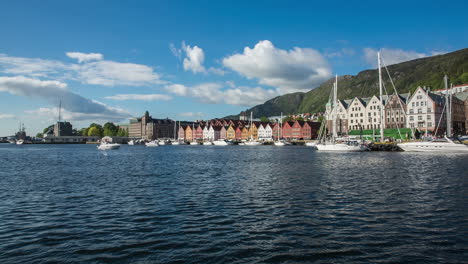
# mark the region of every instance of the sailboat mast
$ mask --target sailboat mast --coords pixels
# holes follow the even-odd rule
[[[378,52],[378,62],[379,82],[379,86],[380,100],[380,104],[379,108],[380,112],[380,139],[382,143],[384,140],[384,111],[383,106],[384,108],[383,100],[382,81],[381,65],[381,61],[380,52]]]
[[[449,92],[451,92],[448,88],[448,77],[446,74],[444,77],[444,82],[446,93],[446,119],[447,123],[446,132],[447,137],[451,137],[451,105]]]
[[[336,117],[337,99],[337,82],[338,84],[337,73],[335,76],[335,81],[333,89],[333,94],[332,113],[332,137],[333,137],[332,141],[334,142],[336,137],[337,137],[336,121]]]
[[[428,113],[429,115],[428,110],[428,102],[429,92],[429,88],[427,88],[426,93],[426,101],[425,105],[426,110],[426,114],[425,121],[426,119],[425,126],[425,137],[429,136],[428,135]]]

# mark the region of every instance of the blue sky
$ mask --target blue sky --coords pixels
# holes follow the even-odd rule
[[[78,128],[86,126],[93,121],[102,122],[107,121],[124,122],[130,116],[140,115],[147,109],[154,117],[190,120],[217,117],[233,114],[278,95],[296,91],[308,91],[335,74],[355,74],[362,70],[375,67],[375,52],[381,49],[387,64],[453,51],[468,47],[468,23],[465,17],[468,4],[464,1],[379,1],[334,1],[137,1],[1,1],[0,6],[0,100],[0,136],[14,134],[20,122],[24,122],[28,133],[35,134],[56,120],[58,101],[62,100],[64,117]]]

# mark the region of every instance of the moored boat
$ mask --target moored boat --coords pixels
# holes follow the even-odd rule
[[[100,150],[113,150],[118,149],[120,148],[120,144],[115,143],[103,142],[101,144],[96,147]]]
[[[146,147],[159,147],[159,146],[158,142],[154,140],[155,141],[152,141],[145,143]]]
[[[212,145],[219,146],[225,146],[234,144],[230,141],[228,141],[220,139],[218,140],[216,140],[212,142],[214,144]]]
[[[422,152],[436,152],[459,153],[468,153],[468,146],[462,143],[456,143],[445,136],[445,140],[423,141],[419,141],[398,143],[397,146],[401,148],[401,149],[405,151]]]

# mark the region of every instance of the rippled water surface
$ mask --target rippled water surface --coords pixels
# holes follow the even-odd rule
[[[468,155],[444,155],[376,152],[336,154],[318,153],[307,147],[241,146],[164,146],[157,148],[123,146],[120,150],[103,152],[90,145],[16,145],[0,144],[0,263],[74,262],[97,263],[117,262],[122,263],[308,263],[352,262],[465,263],[468,259]]]

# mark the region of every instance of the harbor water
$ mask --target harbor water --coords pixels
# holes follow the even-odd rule
[[[0,144],[0,263],[301,263],[462,263],[468,261],[468,155],[439,155],[428,153],[384,152],[346,153],[319,153],[307,147],[295,146],[280,147],[270,146],[163,146],[156,148],[123,145],[119,150],[98,151],[95,145],[21,145]]]

